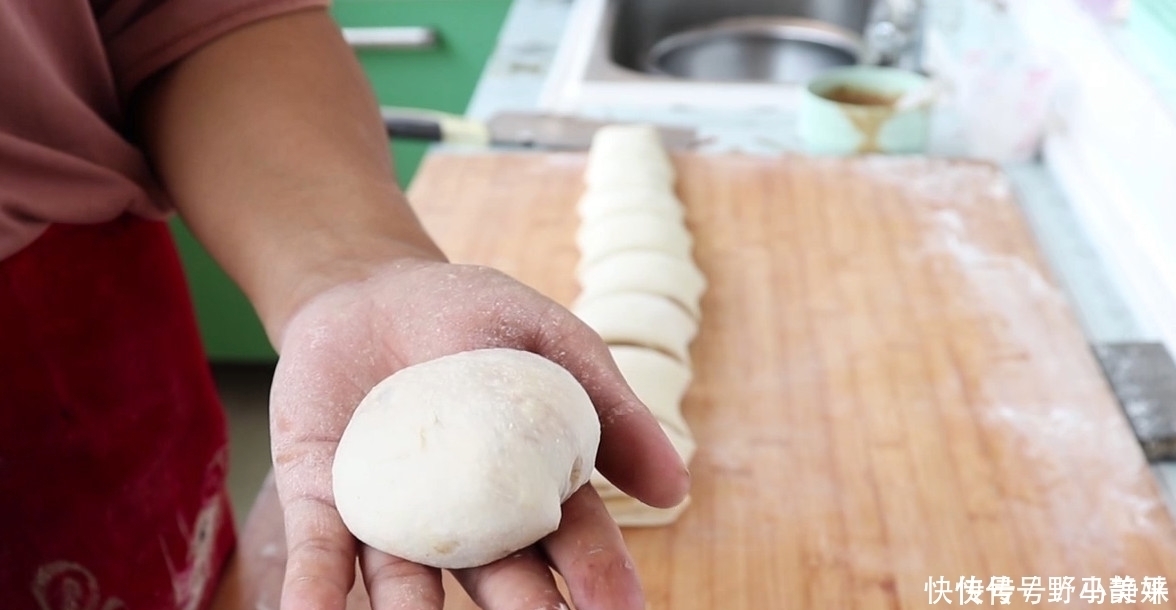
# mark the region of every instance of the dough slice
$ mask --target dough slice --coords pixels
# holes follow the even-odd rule
[[[669,525],[677,520],[689,505],[691,500],[689,496],[676,506],[671,508],[663,509],[651,507],[631,497],[625,497],[604,499],[605,506],[616,523],[622,527],[655,527]]]
[[[681,412],[681,401],[692,380],[692,371],[682,363],[658,351],[634,346],[611,346],[610,351],[623,376],[640,400],[646,405],[668,434],[672,432],[687,439],[679,439],[684,445],[684,440],[688,440],[693,444],[691,432]],[[688,460],[683,451],[679,451],[684,460]],[[675,437],[671,435],[671,441],[675,441]]]
[[[576,235],[576,242],[581,256],[577,270],[578,275],[590,265],[613,254],[634,250],[647,250],[659,252],[684,260],[690,260],[693,241],[690,231],[679,221],[671,220],[662,214],[650,210],[635,209],[609,215],[581,223]]]
[[[684,206],[669,188],[629,187],[630,188],[588,189],[577,202],[577,212],[583,222],[592,222],[616,214],[638,211],[656,214],[674,222],[682,222],[685,215]]]
[[[667,187],[673,183],[676,175],[656,128],[648,125],[629,125],[612,125],[601,128],[594,135],[590,149],[585,174],[585,181],[591,187],[614,187],[624,185],[645,185]]]
[[[696,320],[700,318],[700,299],[706,287],[706,279],[691,260],[652,250],[628,250],[611,255],[585,267],[578,277],[581,288],[581,298],[588,300],[608,294],[628,292],[641,292],[659,295],[671,300],[687,310]]]
[[[633,292],[608,294],[590,299],[581,299],[573,304],[572,311],[609,344],[638,345],[666,352],[685,364],[689,363],[689,345],[698,331],[698,323],[687,312],[667,298],[652,294]]]

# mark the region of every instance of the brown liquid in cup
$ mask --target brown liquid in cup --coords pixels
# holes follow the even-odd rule
[[[824,98],[839,103],[870,106],[890,106],[897,100],[899,96],[878,93],[844,85],[840,85],[820,95]]]

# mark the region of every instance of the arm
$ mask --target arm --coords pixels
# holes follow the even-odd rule
[[[182,59],[139,91],[139,129],[148,154],[186,223],[252,301],[280,355],[270,402],[275,483],[287,542],[282,609],[341,609],[354,581],[357,557],[375,609],[410,606],[441,610],[441,573],[356,545],[334,508],[330,467],[339,437],[366,391],[398,368],[454,352],[485,347],[511,347],[536,352],[566,367],[589,391],[603,423],[597,467],[618,487],[657,506],[673,506],[685,496],[690,477],[659,425],[628,388],[599,337],[567,311],[541,295],[490,269],[449,264],[422,229],[395,183],[382,120],[357,62],[328,14],[318,9],[271,19],[229,33]],[[482,608],[555,607],[562,602],[547,565],[562,572],[577,608],[643,608],[641,588],[619,531],[590,485],[565,502],[560,529],[533,547],[487,567],[458,571],[455,576]]]
[[[376,103],[353,53],[326,12],[314,10],[271,19],[240,29],[200,49],[144,87],[139,96],[139,129],[154,165],[187,225],[255,305],[272,342],[278,346],[285,322],[303,301],[330,285],[365,276],[372,264],[407,256],[445,259],[418,223],[396,183],[387,141]]]

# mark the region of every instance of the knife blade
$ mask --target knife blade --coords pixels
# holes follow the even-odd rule
[[[381,111],[388,137],[459,144],[537,148],[559,150],[587,150],[597,129],[616,122],[602,121],[573,116],[523,111],[501,112],[484,122],[444,112],[412,108],[384,107]],[[655,125],[665,146],[670,149],[690,149],[698,144],[696,131],[691,128],[661,125]]]

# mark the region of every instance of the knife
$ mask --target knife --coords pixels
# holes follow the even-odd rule
[[[485,122],[444,112],[416,108],[384,107],[381,110],[388,137],[468,145],[529,147],[562,150],[586,150],[590,147],[593,135],[600,128],[616,122],[599,121],[566,115],[547,114],[535,112],[503,112],[495,115]],[[695,129],[671,126],[655,125],[664,145],[670,149],[688,149],[698,144]]]

